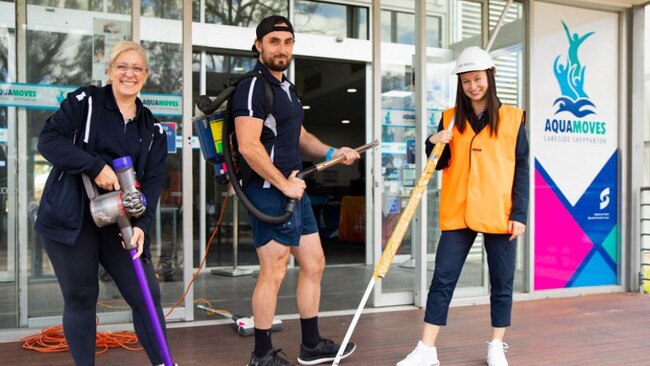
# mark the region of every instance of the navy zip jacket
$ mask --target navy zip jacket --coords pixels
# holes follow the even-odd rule
[[[81,174],[85,174],[93,181],[107,163],[112,168],[112,160],[128,154],[132,157],[137,177],[147,201],[146,212],[140,217],[131,221],[133,225],[141,228],[145,234],[144,255],[150,259],[148,232],[152,222],[166,171],[166,133],[150,111],[136,98],[137,112],[135,120],[125,125],[113,94],[111,84],[101,88],[92,86],[80,88],[69,94],[54,114],[48,118],[41,132],[38,143],[38,150],[53,166],[44,188],[34,229],[48,239],[72,246],[77,240],[83,221],[83,215],[89,215],[89,200],[82,183]],[[120,141],[113,137],[121,134],[126,137]],[[121,123],[125,131],[115,128]]]

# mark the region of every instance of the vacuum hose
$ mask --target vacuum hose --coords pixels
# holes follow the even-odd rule
[[[249,212],[262,221],[271,224],[280,224],[286,222],[292,215],[296,205],[296,200],[292,198],[288,198],[282,214],[278,216],[272,216],[265,213],[256,208],[250,201],[244,192],[242,187],[235,173],[234,162],[231,147],[231,136],[234,123],[229,105],[228,104],[222,128],[223,153],[225,162],[227,169],[227,174],[232,186],[240,201]],[[213,114],[224,102],[231,95],[235,88],[234,86],[230,86],[223,91],[213,100],[207,96],[200,96],[196,104],[198,109],[206,115]],[[337,158],[323,162],[298,173],[295,177],[302,179],[311,174],[341,162],[346,157],[340,156]],[[371,143],[355,148],[360,153],[378,145],[377,139]]]

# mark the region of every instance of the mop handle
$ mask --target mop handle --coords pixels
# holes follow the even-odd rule
[[[148,284],[141,259],[140,257],[133,259],[132,260],[133,267],[143,295],[150,319],[161,354],[165,366],[174,366],[172,359],[160,321]],[[128,250],[131,258],[136,255],[138,250],[136,249]]]
[[[383,278],[386,274],[391,265],[397,250],[399,247],[414,214],[421,201],[422,196],[433,173],[446,144],[439,141],[434,147],[432,151],[422,174],[418,180],[410,196],[406,206],[402,212],[394,230],[389,239],[379,261],[376,266],[373,274],[346,334],[334,360],[331,366],[338,366],[340,361],[367,301],[377,279]],[[454,124],[453,118],[447,129],[447,130],[452,131]]]

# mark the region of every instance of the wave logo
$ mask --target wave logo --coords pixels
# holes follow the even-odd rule
[[[591,108],[596,106],[590,100],[584,90],[584,83],[586,66],[582,65],[578,57],[578,49],[583,42],[596,32],[589,32],[581,36],[577,33],[571,33],[567,25],[562,21],[563,26],[569,43],[568,54],[565,59],[565,63],[560,63],[561,54],[556,57],[554,61],[553,70],[556,78],[559,84],[562,95],[554,101],[553,105],[558,107],[555,114],[564,111],[570,112],[575,116],[579,118],[595,113]]]
[[[56,98],[57,98],[58,105],[59,104],[61,104],[66,97],[67,93],[64,91],[60,91]]]
[[[603,210],[609,205],[610,201],[609,197],[610,195],[610,189],[611,188],[607,187],[601,191],[600,194],[600,210]]]

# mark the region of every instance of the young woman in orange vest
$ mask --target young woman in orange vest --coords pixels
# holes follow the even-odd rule
[[[492,334],[487,353],[487,365],[492,366],[508,366],[504,351],[509,347],[503,341],[506,328],[511,325],[511,314],[517,238],[524,234],[527,220],[529,185],[528,141],[525,130],[525,111],[501,103],[496,94],[494,64],[488,52],[478,47],[470,47],[462,51],[457,60],[455,72],[458,76],[456,107],[444,111],[438,132],[426,140],[426,154],[431,154],[434,144],[442,142],[447,144],[436,169],[443,169],[439,221],[442,232],[436,254],[434,276],[429,290],[422,337],[417,346],[398,366],[440,366],[435,343],[441,326],[446,325],[449,305],[467,255],[478,233],[483,234],[489,269]],[[456,121],[452,129],[447,129],[452,121]]]

